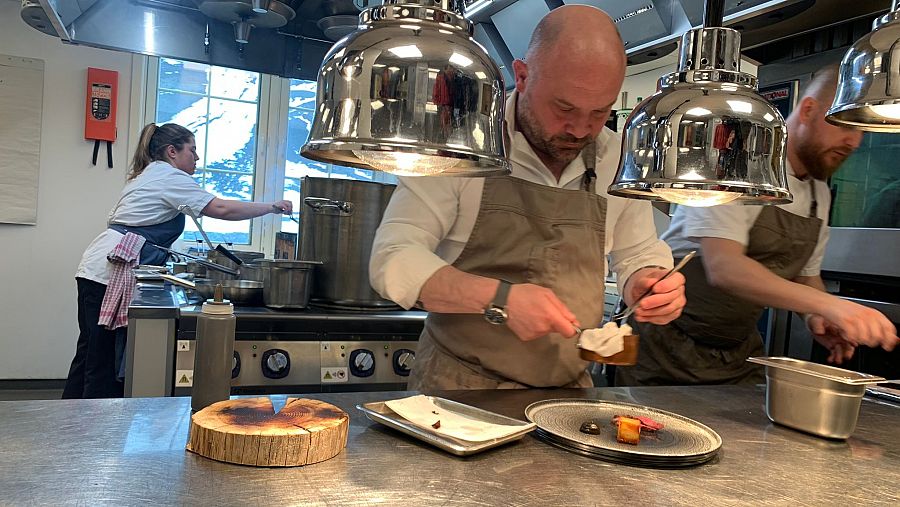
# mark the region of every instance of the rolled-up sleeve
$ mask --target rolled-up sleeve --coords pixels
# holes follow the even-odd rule
[[[371,286],[382,296],[408,309],[416,305],[422,285],[438,270],[449,263],[435,253],[440,243],[447,235],[458,215],[460,185],[456,178],[420,178],[401,178],[386,209],[374,239],[369,268]]]
[[[618,289],[620,294],[624,294],[624,286],[629,277],[639,269],[649,266],[673,267],[673,261],[671,249],[663,240],[658,239],[652,215],[652,207],[648,202],[634,201],[628,201],[615,223],[611,234],[606,235],[611,244],[609,254],[611,271],[616,273]]]

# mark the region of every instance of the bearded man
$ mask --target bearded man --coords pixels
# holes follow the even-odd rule
[[[511,175],[487,178],[401,178],[375,237],[370,265],[370,282],[379,293],[406,308],[418,306],[429,311],[410,376],[409,388],[421,390],[592,386],[592,381],[574,343],[575,327],[595,327],[602,322],[607,258],[625,300],[630,305],[674,264],[669,247],[657,238],[650,203],[609,196],[605,190],[617,171],[621,138],[604,126],[617,99],[624,79],[626,60],[623,44],[609,15],[591,6],[565,5],[546,14],[534,31],[524,60],[514,61],[516,89],[507,100],[505,123]],[[684,304],[683,278],[679,273],[655,285],[652,294],[640,302],[635,313],[637,321],[665,324],[678,316]]]
[[[826,181],[861,143],[862,132],[828,124],[824,119],[836,92],[838,67],[825,67],[812,76],[798,104],[787,119],[787,143],[788,183],[794,202],[778,206],[751,206],[727,205],[704,208],[679,207],[662,239],[668,243],[677,259],[696,249],[701,256],[685,266],[687,304],[680,317],[663,327],[633,321],[641,340],[637,365],[616,370],[616,385],[754,384],[764,382],[763,367],[746,362],[747,357],[765,355],[757,323],[765,306],[786,309],[802,314],[810,331],[830,352],[829,361],[839,364],[852,356],[857,345],[894,349],[898,341],[895,326],[879,311],[827,294],[819,272],[828,238],[828,220],[831,196]]]

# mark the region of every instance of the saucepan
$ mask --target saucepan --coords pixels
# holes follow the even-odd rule
[[[194,289],[199,296],[205,300],[213,298],[215,287],[217,284],[221,284],[223,288],[223,296],[234,304],[242,306],[261,306],[263,302],[263,282],[259,281],[245,280],[224,280],[196,279],[194,282]]]

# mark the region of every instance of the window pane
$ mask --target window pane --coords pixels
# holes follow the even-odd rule
[[[297,212],[300,211],[298,207],[303,204],[300,201],[300,190],[301,180],[296,178],[285,178],[284,187],[283,199],[291,201],[294,205],[295,218]],[[280,231],[286,232],[299,233],[299,227],[297,223],[290,219],[289,215],[283,215],[281,219]]]
[[[209,66],[204,64],[180,61],[171,59],[161,58],[159,61],[159,88],[192,92],[206,95],[209,81]]]
[[[356,180],[373,181],[374,179],[374,171],[340,166],[334,165],[331,170],[331,178],[350,179]]]
[[[203,186],[203,188],[220,198],[247,201],[252,200],[253,184],[253,179],[252,175],[245,175],[237,173],[214,171],[208,171]]]
[[[169,59],[160,59],[159,86],[157,101],[157,123],[170,122],[180,124],[193,132],[196,138],[199,160],[194,178],[202,187],[221,198],[248,201],[252,199],[255,170],[255,158],[260,74]],[[201,223],[213,242],[249,244],[252,220],[232,222],[201,217]],[[189,219],[183,238],[190,243],[192,239],[199,236],[193,223]]]
[[[253,176],[215,171],[207,171],[204,184],[206,190],[220,198],[248,201],[252,198]],[[250,244],[250,234],[251,220],[233,221],[220,220],[202,216],[201,224],[213,243]]]
[[[215,99],[210,99],[208,131],[208,140],[206,148],[206,168],[225,169],[249,173],[253,173],[255,165],[255,144],[257,117],[257,104]]]
[[[289,107],[294,108],[304,108],[310,110],[315,110],[315,105],[316,91],[317,83],[314,81],[308,81],[292,79],[290,85]]]
[[[202,225],[210,240],[214,245],[218,243],[238,245],[245,245],[250,244],[251,240],[250,233],[252,220],[230,221],[215,219],[208,217],[203,217],[202,221]]]
[[[314,176],[327,177],[328,173],[328,164],[311,160],[301,156],[299,152],[309,136],[309,131],[313,118],[313,112],[300,109],[289,109],[286,157],[286,177]]]
[[[257,102],[259,94],[259,74],[242,70],[211,66],[210,93],[211,96]]]
[[[169,123],[175,123],[183,126],[194,133],[197,149],[197,153],[200,158],[198,162],[198,167],[202,167],[204,162],[204,151],[206,144],[206,123],[208,115],[208,101],[206,97],[175,92],[160,91],[158,95],[156,122],[160,124]]]

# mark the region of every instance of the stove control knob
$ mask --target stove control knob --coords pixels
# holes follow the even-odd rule
[[[350,371],[354,376],[361,377],[368,377],[374,374],[375,368],[375,357],[372,351],[365,349],[357,349],[350,353],[349,364]]]
[[[241,365],[241,360],[240,355],[237,351],[233,351],[233,360],[232,365],[231,378],[233,379],[237,378],[240,373]]]
[[[270,349],[263,353],[261,360],[261,365],[262,371],[265,377],[273,379],[280,379],[286,377],[290,370],[290,357],[287,351],[279,349]]]
[[[415,360],[415,352],[409,349],[399,349],[393,353],[393,359],[392,363],[395,374],[402,376],[408,376]]]

